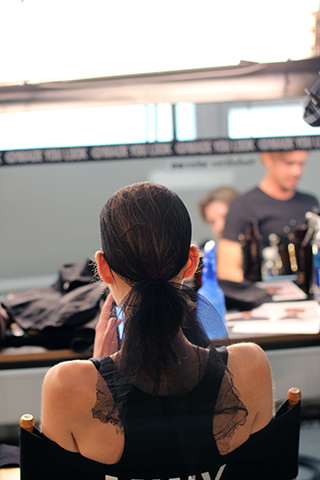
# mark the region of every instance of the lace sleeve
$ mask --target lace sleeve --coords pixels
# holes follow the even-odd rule
[[[93,418],[99,419],[103,423],[111,423],[119,427],[119,431],[123,432],[124,426],[127,400],[127,396],[131,388],[131,384],[128,383],[125,378],[118,374],[110,357],[102,357],[100,367],[97,375],[96,392],[96,402],[91,411]]]
[[[230,372],[226,370],[222,380],[215,408],[213,422],[213,434],[220,454],[224,455],[230,452],[230,441],[236,430],[239,426],[242,426],[246,423],[248,412],[243,402],[239,399],[237,391],[233,384],[232,376]]]

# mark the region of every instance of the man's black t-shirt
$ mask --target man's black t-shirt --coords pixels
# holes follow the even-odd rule
[[[317,199],[311,195],[303,193],[297,191],[294,196],[289,200],[281,200],[275,199],[266,194],[258,187],[237,198],[231,204],[226,220],[223,236],[226,239],[237,241],[240,233],[245,233],[248,227],[250,220],[257,220],[260,233],[263,238],[263,246],[269,246],[268,236],[272,233],[276,233],[280,238],[284,236],[283,228],[289,225],[290,220],[295,220],[297,225],[301,225],[304,223],[305,213],[319,206]]]

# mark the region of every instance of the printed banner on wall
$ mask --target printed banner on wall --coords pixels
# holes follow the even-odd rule
[[[93,146],[58,148],[47,148],[0,151],[0,166],[10,166],[19,165],[63,163],[118,160],[171,157],[232,154],[249,153],[271,151],[320,150],[320,136],[275,137],[240,139],[205,139],[181,142],[177,141],[160,143]]]

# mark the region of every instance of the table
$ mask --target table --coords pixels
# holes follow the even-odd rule
[[[258,344],[265,350],[286,349],[307,347],[320,346],[320,332],[317,334],[283,334],[279,335],[275,334],[271,335],[245,334],[236,333],[238,334],[233,334],[232,331],[229,331],[229,336],[231,343],[248,342],[253,342]]]
[[[0,370],[14,369],[19,368],[29,368],[50,367],[61,361],[80,359],[88,359],[92,355],[88,353],[77,353],[70,349],[54,350],[47,350],[41,347],[25,346],[25,347],[0,349]]]

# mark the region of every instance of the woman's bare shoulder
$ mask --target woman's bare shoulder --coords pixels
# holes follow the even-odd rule
[[[97,379],[97,372],[94,365],[89,361],[74,360],[57,364],[46,373],[43,384],[42,399],[42,428],[44,433],[54,440],[58,439],[61,431],[68,430],[77,420],[80,414],[87,410],[90,411],[95,401],[95,390]],[[65,445],[71,446],[67,442]]]
[[[228,348],[229,354],[228,363],[228,367],[233,377],[234,384],[240,394],[240,397],[247,408],[249,413],[248,422],[248,427],[251,423],[251,433],[262,428],[269,422],[272,417],[274,412],[273,391],[273,385],[270,365],[267,356],[261,347],[253,343],[234,344]]]
[[[68,382],[73,379],[75,374],[80,373],[85,375],[90,372],[92,373],[95,369],[95,367],[91,361],[85,360],[73,360],[69,361],[65,361],[57,364],[50,368],[44,377],[47,379],[63,382],[67,381]]]
[[[46,373],[43,384],[43,394],[46,398],[50,396],[52,398],[57,397],[61,400],[65,400],[74,394],[78,394],[80,390],[90,387],[94,387],[97,379],[97,372],[92,362],[84,360],[74,360],[70,361],[62,362],[54,366]]]
[[[246,351],[254,353],[259,354],[262,352],[264,353],[263,349],[257,344],[252,342],[245,342],[241,343],[236,343],[228,346],[227,348],[229,352],[235,352]]]
[[[258,370],[264,367],[268,369],[270,368],[268,359],[263,349],[258,345],[254,343],[239,343],[227,347],[228,351],[228,366],[235,369],[240,371],[244,368],[248,368],[249,370],[254,369]]]

